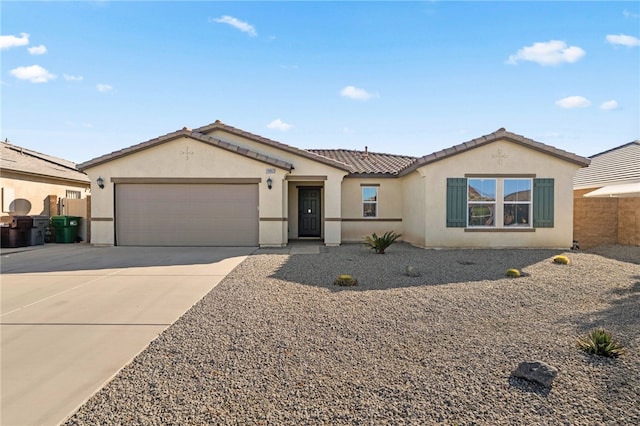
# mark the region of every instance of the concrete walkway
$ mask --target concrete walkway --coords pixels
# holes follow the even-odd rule
[[[1,419],[1,425],[56,425],[62,422],[128,363],[154,339],[213,288],[256,248],[173,248],[93,247],[83,244],[41,246],[37,249],[2,251],[1,262]]]

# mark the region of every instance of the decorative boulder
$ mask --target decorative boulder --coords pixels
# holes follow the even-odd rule
[[[410,277],[417,277],[421,276],[420,272],[418,270],[411,266],[406,266],[405,270],[405,274]]]
[[[524,379],[538,383],[546,387],[550,387],[558,373],[558,369],[541,361],[532,361],[530,362],[521,362],[513,372],[512,375],[516,377],[524,378]]]

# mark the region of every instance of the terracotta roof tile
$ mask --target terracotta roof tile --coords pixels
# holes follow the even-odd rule
[[[398,175],[400,171],[416,161],[415,157],[354,150],[336,149],[332,150],[328,149],[311,149],[310,152],[329,158],[336,160],[349,165],[349,169],[352,174],[381,174]]]

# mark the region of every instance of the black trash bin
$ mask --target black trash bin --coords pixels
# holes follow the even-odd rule
[[[30,234],[33,223],[33,219],[29,216],[13,216],[10,224],[9,225],[8,233],[4,240],[7,242],[7,247],[13,248],[18,247],[25,247],[29,245]]]

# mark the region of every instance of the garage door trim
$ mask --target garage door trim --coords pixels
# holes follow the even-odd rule
[[[244,184],[255,184],[263,182],[261,178],[175,178],[153,177],[144,177],[140,178],[136,177],[113,177],[110,182],[117,184]]]

